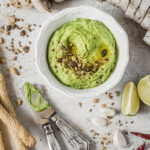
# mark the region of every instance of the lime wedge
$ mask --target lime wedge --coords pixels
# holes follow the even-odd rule
[[[122,111],[122,114],[125,115],[131,116],[137,114],[137,113],[139,109],[140,101],[136,86],[131,80],[130,82],[128,82],[125,86],[122,97],[121,107]]]
[[[138,86],[138,91],[140,98],[143,102],[149,106],[150,106],[150,75],[148,75],[146,76],[139,81]]]

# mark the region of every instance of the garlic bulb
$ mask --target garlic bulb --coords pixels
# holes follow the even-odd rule
[[[121,131],[118,129],[117,129],[114,134],[113,137],[113,144],[117,147],[126,147],[127,145],[126,139],[125,138]]]
[[[115,114],[115,110],[108,108],[101,108],[100,111],[100,113],[106,117],[111,116],[112,118]]]
[[[95,118],[90,118],[90,122],[95,125],[98,126],[107,126],[107,121],[106,120],[102,118],[94,117]]]

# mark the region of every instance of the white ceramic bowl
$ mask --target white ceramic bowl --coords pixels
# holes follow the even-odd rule
[[[87,6],[80,6],[78,7],[72,8],[68,8],[47,19],[45,23],[43,24],[39,34],[35,45],[36,53],[36,62],[38,69],[43,77],[45,78],[50,87],[51,87],[63,93],[71,96],[82,97],[91,97],[98,96],[103,93],[117,85],[121,79],[124,73],[129,60],[129,50],[128,37],[125,31],[124,30],[112,16],[100,10],[93,7]],[[117,43],[117,45],[119,53],[118,60],[115,68],[113,72],[107,80],[102,85],[89,89],[74,89],[70,87],[64,85],[56,79],[54,75],[51,72],[48,65],[47,58],[47,46],[52,33],[65,23],[71,21],[76,18],[87,18],[100,21],[104,23],[107,27],[113,34]]]

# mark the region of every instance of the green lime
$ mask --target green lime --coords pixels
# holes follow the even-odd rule
[[[150,106],[150,75],[148,75],[146,76],[139,81],[138,85],[137,89],[138,87],[138,92],[141,100],[146,104]]]
[[[125,86],[122,97],[121,107],[123,115],[126,115],[131,116],[137,114],[137,113],[139,109],[140,101],[136,86],[134,83],[135,82],[129,81],[131,82],[128,82]]]

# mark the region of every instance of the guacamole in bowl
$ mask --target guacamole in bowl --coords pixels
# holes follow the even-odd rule
[[[54,76],[62,83],[67,86],[77,89],[87,89],[95,87],[100,85],[106,81],[109,77],[111,73],[114,69],[116,65],[117,59],[117,54],[116,43],[115,39],[113,35],[110,31],[103,23],[99,21],[82,18],[78,18],[74,20],[64,24],[58,29],[53,33],[49,41],[48,48],[48,61],[49,67]]]

